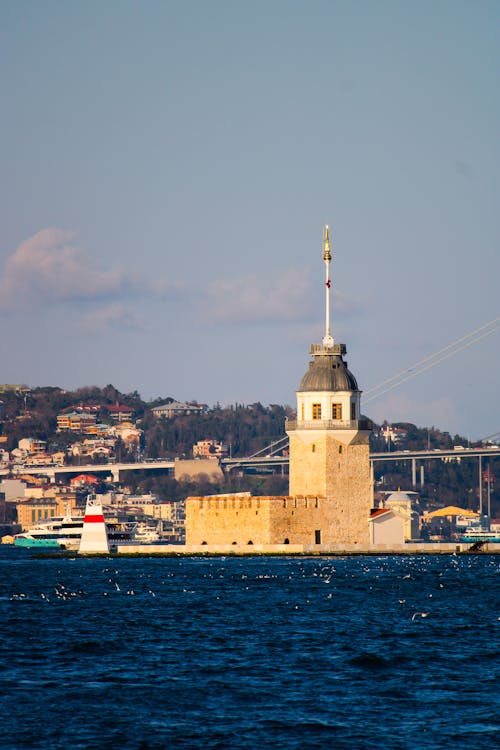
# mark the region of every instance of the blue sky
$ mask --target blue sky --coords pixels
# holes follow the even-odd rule
[[[1,381],[67,387],[112,383],[125,392],[137,389],[145,399],[164,395],[210,403],[295,403],[295,390],[307,366],[309,345],[323,336],[324,285],[321,246],[323,224],[330,224],[334,258],[333,337],[347,344],[349,364],[364,391],[498,316],[499,239],[499,4],[495,1],[356,2],[275,0],[247,2],[68,0],[0,0],[1,116],[0,253],[0,318],[3,352]],[[377,420],[408,421],[478,438],[500,430],[498,387],[500,351],[498,332],[366,405],[365,412]]]

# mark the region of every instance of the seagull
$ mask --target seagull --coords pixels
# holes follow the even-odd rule
[[[416,618],[420,616],[420,617],[425,618],[429,615],[428,614],[427,612],[415,612],[412,617],[412,622]]]

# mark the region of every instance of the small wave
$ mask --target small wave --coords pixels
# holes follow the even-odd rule
[[[383,669],[390,666],[390,661],[382,656],[378,654],[368,652],[364,652],[353,657],[349,660],[350,665],[357,666],[369,669]]]
[[[95,640],[80,640],[68,645],[67,651],[76,654],[82,654],[90,656],[102,655],[110,653],[113,649],[112,645]]]

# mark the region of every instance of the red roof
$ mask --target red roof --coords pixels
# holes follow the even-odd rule
[[[389,512],[390,514],[391,510],[392,509],[384,508],[381,508],[377,509],[373,509],[371,512],[370,517],[373,518]]]
[[[78,483],[97,484],[99,480],[98,480],[96,476],[88,474],[80,474],[70,480],[70,484]]]

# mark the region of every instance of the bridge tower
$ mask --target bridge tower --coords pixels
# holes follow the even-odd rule
[[[345,360],[346,346],[335,342],[331,334],[330,321],[330,304],[331,282],[330,273],[331,253],[328,227],[325,229],[323,259],[325,264],[326,314],[325,334],[321,344],[312,344],[310,350],[312,359],[297,392],[297,419],[286,424],[290,445],[290,476],[289,495],[294,496],[313,496],[323,498],[326,523],[321,530],[321,543],[350,543],[369,544],[369,521],[372,502],[372,491],[369,452],[369,437],[372,426],[370,421],[361,418],[361,394],[354,376],[349,370]]]

